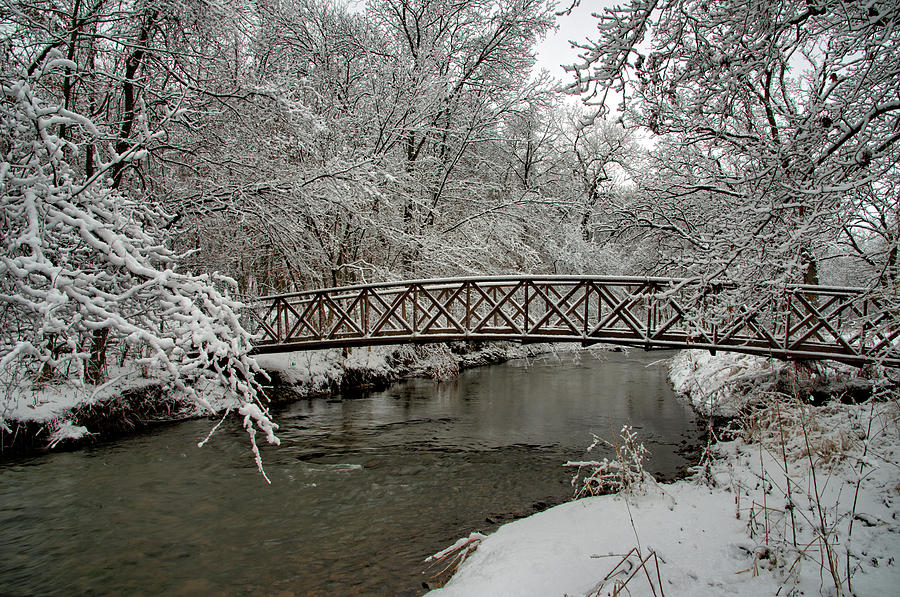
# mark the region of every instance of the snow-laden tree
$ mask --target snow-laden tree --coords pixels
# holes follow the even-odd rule
[[[556,152],[554,146],[560,134],[559,117],[561,109],[557,94],[544,93],[528,99],[503,116],[503,136],[498,143],[498,147],[504,154],[503,162],[506,168],[501,179],[506,186],[514,185],[526,191],[534,190],[541,192],[539,187],[554,170]]]
[[[384,234],[392,228],[383,217],[391,209],[390,190],[396,182],[377,147],[378,130],[372,126],[372,104],[385,99],[372,94],[377,74],[373,70],[369,25],[348,13],[344,5],[302,0],[294,2],[258,3],[253,24],[241,31],[251,42],[234,48],[232,61],[208,65],[237,90],[216,100],[219,109],[201,114],[192,126],[175,125],[171,137],[176,147],[192,147],[189,152],[173,149],[167,159],[180,167],[159,169],[167,187],[173,190],[170,210],[177,214],[176,230],[184,246],[200,249],[190,260],[199,268],[217,268],[237,278],[243,293],[266,294],[372,279],[374,269],[386,262]]]
[[[874,287],[896,277],[896,181],[900,151],[900,4],[881,0],[636,0],[598,16],[596,41],[579,44],[580,62],[570,68],[576,79],[569,88],[606,115],[617,105],[624,125],[645,127],[657,136],[655,156],[631,202],[616,207],[620,230],[658,238],[670,271],[776,287],[795,282],[816,283],[833,268],[823,266],[824,260],[855,260],[868,273],[858,279]]]
[[[573,219],[585,241],[594,240],[608,226],[605,222],[606,212],[610,205],[616,205],[625,185],[629,184],[643,156],[643,152],[636,141],[634,135],[620,126],[605,122],[598,122],[593,126],[583,126],[585,115],[580,112],[570,112],[564,136],[566,162],[571,165],[575,199],[572,203]]]
[[[41,96],[40,91],[78,66],[51,49],[35,67],[16,77],[5,71],[0,82],[0,222],[0,373],[8,385],[29,384],[61,375],[78,383],[98,384],[104,379],[106,345],[115,343],[125,346],[135,361],[171,387],[185,393],[210,412],[214,411],[198,388],[218,387],[231,397],[252,439],[260,428],[270,442],[278,442],[255,380],[259,368],[250,356],[250,334],[240,325],[240,305],[222,291],[234,282],[216,276],[187,274],[178,269],[178,256],[168,249],[160,226],[166,215],[117,189],[115,176],[128,163],[145,158],[144,142],[152,136],[146,127],[136,126],[128,148],[123,153],[107,147],[108,160],[97,160],[90,177],[69,164],[101,140],[98,128],[87,118]],[[61,136],[62,130],[83,141],[79,145]],[[259,453],[253,440],[253,449],[259,464]]]
[[[562,97],[557,97],[540,96],[517,107],[504,116],[502,134],[496,146],[502,152],[504,171],[497,179],[510,193],[511,204],[498,211],[497,216],[516,217],[523,223],[523,237],[530,240],[524,244],[535,254],[537,263],[527,270],[562,274],[629,274],[636,261],[619,251],[615,243],[603,243],[608,236],[607,213],[611,204],[618,204],[631,185],[632,170],[638,169],[644,152],[630,132],[617,125],[601,123],[593,127],[581,126],[585,114],[582,108],[563,105]]]
[[[379,86],[392,101],[381,101],[375,117],[384,138],[383,146],[402,170],[402,221],[399,231],[405,244],[400,267],[408,275],[435,269],[427,248],[438,246],[438,234],[446,247],[472,246],[464,237],[443,231],[460,231],[460,223],[475,213],[493,214],[512,199],[499,184],[500,167],[494,142],[502,137],[503,117],[542,93],[539,85],[529,82],[530,69],[535,61],[531,50],[536,40],[553,26],[552,5],[544,0],[479,0],[462,3],[448,0],[380,0],[370,3],[367,13],[383,40],[377,49],[382,56]]]
[[[204,175],[195,177],[174,170],[164,175],[185,201],[172,210],[186,214],[178,223],[186,245],[204,248],[194,259],[214,262],[240,280],[243,289],[263,293],[359,281],[517,268],[521,250],[517,208],[528,200],[503,183],[506,157],[497,145],[506,134],[503,120],[531,98],[548,92],[528,80],[532,41],[552,23],[547,3],[499,1],[456,3],[433,0],[371,3],[365,10],[351,15],[343,5],[313,0],[258,4],[256,24],[247,33],[254,40],[235,63],[233,81],[248,92],[220,100],[227,109],[206,119],[203,129],[179,131],[178,136],[204,140],[179,160]]]

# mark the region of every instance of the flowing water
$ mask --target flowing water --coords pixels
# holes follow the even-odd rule
[[[488,531],[500,524],[566,500],[571,494],[571,470],[560,466],[568,460],[582,460],[593,433],[608,438],[625,423],[631,423],[653,455],[646,468],[669,478],[688,463],[684,447],[698,444],[701,432],[691,409],[673,396],[663,365],[655,361],[666,354],[634,352],[525,360],[465,371],[455,381],[407,380],[382,391],[342,400],[315,399],[295,403],[277,413],[282,446],[261,449],[271,486],[255,470],[245,433],[235,421],[227,421],[202,450],[195,447],[214,424],[205,419],[168,425],[132,438],[102,443],[84,449],[17,460],[0,465],[0,594],[227,595],[416,595],[424,593],[424,558],[474,531]]]

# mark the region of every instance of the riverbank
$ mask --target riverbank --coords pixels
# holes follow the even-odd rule
[[[892,594],[900,577],[900,527],[896,506],[900,496],[900,411],[896,381],[883,374],[850,371],[838,366],[817,366],[811,371],[757,357],[688,351],[679,354],[669,366],[673,383],[702,413],[732,418],[728,433],[719,434],[690,478],[665,486],[648,479],[617,494],[587,498],[571,502],[504,526],[488,537],[474,536],[459,545],[474,549],[445,587],[428,594],[436,597],[492,595],[606,595],[618,590],[628,594],[685,595],[851,595]]]
[[[570,473],[558,463],[580,458],[592,434],[620,428],[637,412],[654,457],[647,465],[669,477],[690,462],[674,449],[697,444],[702,436],[692,409],[674,396],[659,353],[581,352],[544,355],[463,371],[453,380],[439,381],[417,376],[359,396],[301,400],[273,409],[281,445],[259,445],[270,485],[265,483],[248,454],[247,436],[238,417],[228,417],[202,450],[195,447],[216,422],[206,419],[184,421],[72,451],[13,459],[0,465],[0,518],[5,557],[0,563],[0,587],[16,595],[67,593],[210,595],[356,595],[416,597],[423,593],[422,559],[476,528],[488,533],[503,523],[565,501],[571,493]]]
[[[194,418],[216,416],[237,405],[212,388],[201,392],[213,408],[213,412],[204,411],[192,400],[143,375],[138,367],[110,367],[107,383],[97,386],[83,386],[62,380],[45,382],[28,388],[7,389],[3,397],[0,431],[0,458],[63,449],[74,449],[87,444],[129,434],[158,425]],[[321,350],[258,356],[257,360],[270,379],[260,379],[271,405],[321,396],[381,388],[405,377],[420,375],[440,379],[452,378],[462,369],[501,362],[549,351],[548,345],[523,346],[510,343],[473,344],[455,343],[446,345],[404,346]]]

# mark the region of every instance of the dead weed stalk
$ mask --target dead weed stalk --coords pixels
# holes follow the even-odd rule
[[[747,525],[750,537],[762,543],[757,552],[764,553],[772,568],[779,567],[789,580],[803,561],[809,561],[818,567],[823,585],[830,585],[837,597],[852,593],[851,577],[856,566],[850,546],[853,534],[853,524],[862,483],[871,472],[870,446],[874,437],[887,431],[893,420],[879,420],[881,409],[876,408],[877,400],[873,396],[868,407],[855,412],[848,422],[840,409],[828,405],[814,407],[790,395],[772,392],[765,402],[758,403],[744,420],[745,439],[759,445],[759,470],[757,488],[761,493],[761,498],[750,500]],[[840,487],[834,485],[838,469],[850,466],[856,477],[851,500]],[[773,507],[771,503],[784,499],[784,508]],[[755,573],[758,563],[755,558],[753,569]]]
[[[430,579],[429,586],[438,587],[443,586],[456,572],[465,560],[475,551],[486,536],[475,531],[467,537],[461,538],[451,546],[425,559],[428,566],[422,574],[428,574]]]
[[[612,581],[611,591],[605,594],[615,597],[626,592],[630,595],[631,591],[628,586],[638,573],[642,571],[648,583],[651,594],[656,597],[664,597],[663,585],[660,572],[659,563],[660,559],[654,549],[649,549],[647,555],[643,555],[639,547],[635,547],[623,555],[619,561],[601,581],[587,594],[591,597],[599,597],[608,583]],[[655,574],[651,576],[651,565]],[[655,576],[656,584],[654,584],[653,576]],[[598,558],[602,556],[592,556]]]
[[[589,452],[601,444],[611,447],[615,450],[615,458],[611,460],[607,458],[601,460],[567,462],[564,466],[578,468],[570,483],[575,489],[573,499],[616,493],[632,489],[643,482],[645,473],[643,463],[650,453],[643,444],[637,440],[637,434],[630,425],[624,425],[620,431],[618,439],[614,434],[611,442],[594,435],[593,442],[588,448]]]

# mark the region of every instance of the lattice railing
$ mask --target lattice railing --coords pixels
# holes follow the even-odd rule
[[[571,341],[585,344],[608,343],[649,348],[698,348],[733,351],[799,359],[832,359],[859,364],[878,362],[900,367],[900,344],[897,317],[882,300],[859,289],[812,286],[794,286],[775,293],[766,293],[755,303],[742,302],[734,286],[724,283],[706,284],[690,279],[542,276],[515,276],[425,280],[334,288],[262,298],[248,308],[248,326],[258,336],[255,344],[257,352],[274,352],[328,347],[463,340],[511,340],[523,342]]]

